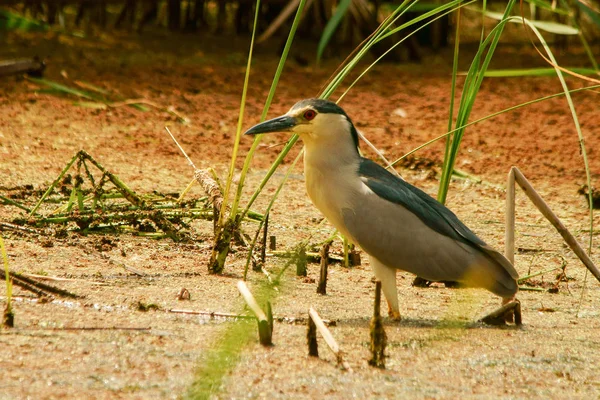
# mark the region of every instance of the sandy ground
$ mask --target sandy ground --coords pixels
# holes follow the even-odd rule
[[[584,267],[521,193],[517,197],[517,269],[522,276],[559,267],[564,260],[569,281],[558,283],[558,294],[546,290],[555,286],[557,270],[530,279],[530,286],[541,291],[522,291],[524,329],[486,327],[472,322],[498,306],[498,299],[480,289],[412,288],[412,275],[398,273],[402,322],[385,321],[388,340],[386,371],[367,366],[373,284],[367,259],[363,254],[361,267],[331,266],[327,296],[315,294],[318,264],[309,265],[309,278],[296,278],[290,268],[273,298],[275,316],[305,317],[310,306],[337,325],[331,329],[353,371],[341,371],[321,339],[319,359],[308,358],[304,326],[276,322],[273,347],[263,348],[254,337],[212,393],[215,398],[599,398],[600,285],[589,275],[585,284]],[[241,313],[244,306],[235,286],[243,273],[246,252],[240,247],[230,256],[224,276],[209,275],[206,268],[212,239],[210,222],[193,222],[191,242],[177,243],[129,235],[82,235],[74,230],[61,237],[27,234],[1,226],[12,270],[76,280],[51,283],[84,297],[74,300],[59,298],[43,304],[22,289],[15,288],[16,328],[0,330],[0,399],[43,398],[181,398],[193,382],[204,379],[198,372],[233,324],[231,320],[172,313],[172,309]],[[180,47],[162,35],[103,37],[101,41],[43,34],[7,34],[0,57],[51,55],[46,78],[73,86],[80,80],[110,91],[120,99],[144,98],[162,107],[145,113],[126,106],[98,110],[73,104],[80,99],[45,93],[38,84],[10,77],[0,80],[0,194],[7,196],[28,184],[43,192],[77,151],[84,149],[138,193],[183,191],[192,178],[192,171],[164,132],[169,125],[198,167],[213,166],[224,179],[235,131],[245,60],[246,39],[216,38],[199,43],[179,36]],[[577,190],[585,181],[576,132],[564,99],[557,98],[475,125],[467,131],[457,167],[486,182],[453,181],[447,205],[490,245],[503,248],[505,180],[510,165],[518,165],[581,243],[587,243],[589,228],[586,205]],[[379,65],[353,89],[342,104],[362,132],[392,160],[446,131],[451,69],[443,55],[428,55],[427,70],[418,65]],[[325,240],[331,227],[317,227],[321,217],[305,195],[302,168],[298,166],[272,213],[270,233],[276,235],[279,249],[289,249],[314,233],[311,244]],[[553,78],[486,79],[473,112],[472,120],[516,104],[561,91]],[[285,112],[296,100],[314,96],[339,61],[330,59],[320,69],[289,62],[269,116]],[[598,92],[574,94],[595,183],[600,175],[598,112]],[[245,127],[257,122],[277,59],[265,49],[259,49],[251,78]],[[410,182],[435,195],[443,147],[442,142],[417,153],[426,163],[410,163],[399,171]],[[277,134],[265,139],[252,165],[245,196],[257,185],[287,137]],[[527,49],[500,47],[495,68],[506,67],[517,53],[533,59]],[[0,209],[0,221],[9,223],[22,212],[5,204]],[[264,284],[264,274],[250,273],[249,285],[253,290]],[[278,271],[284,260],[269,257],[266,270]],[[189,118],[189,125],[180,124],[167,107]],[[190,290],[191,300],[176,300],[181,287]],[[254,209],[264,211],[269,196],[260,197]],[[198,184],[187,194],[190,198],[204,196]],[[596,229],[592,260],[599,263]],[[272,193],[282,174],[278,174],[265,193]],[[6,301],[4,285],[0,285],[0,308]],[[252,235],[257,226],[249,222],[243,228]],[[242,140],[241,152],[244,156],[251,142]],[[23,199],[31,206],[40,194]],[[139,303],[157,306],[141,312]],[[573,88],[583,83],[568,81]]]

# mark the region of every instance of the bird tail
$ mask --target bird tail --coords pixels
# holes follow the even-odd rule
[[[513,297],[518,291],[518,286],[517,281],[518,277],[518,273],[511,262],[506,257],[496,250],[487,245],[481,247],[481,249],[488,259],[491,261],[495,268],[494,275],[495,280],[489,288],[494,293],[504,298]]]

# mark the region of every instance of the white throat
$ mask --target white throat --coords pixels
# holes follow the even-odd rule
[[[360,157],[350,132],[350,123],[345,116],[337,114],[320,114],[312,124],[299,131],[305,145],[304,163],[307,192],[313,203],[337,229],[347,236],[348,234],[343,223],[342,210],[346,208],[352,208],[351,200],[355,198],[354,193],[360,191],[363,185],[358,176]]]

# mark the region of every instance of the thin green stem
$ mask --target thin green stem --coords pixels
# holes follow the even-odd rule
[[[260,0],[256,0],[256,4],[255,15],[248,57],[242,93],[238,120],[236,134],[228,176],[224,193],[222,205],[219,215],[218,225],[223,227],[224,215],[227,209],[230,191],[233,180],[233,178],[239,145],[241,139],[247,91],[251,69],[251,65],[258,19],[260,10]],[[237,213],[237,203],[232,206],[230,217],[234,219]]]
[[[275,172],[278,167],[297,141],[298,141],[299,137],[297,134],[291,136],[283,150],[280,153],[267,172],[265,176],[251,197],[245,209],[242,213],[244,217],[251,207],[254,202],[270,179]]]
[[[456,81],[458,70],[459,51],[460,37],[460,16],[461,18],[460,8],[457,10],[456,19],[455,44],[453,62],[453,66],[451,86],[451,91],[449,108],[448,131],[451,132],[453,124],[454,116],[455,95],[456,89]],[[451,135],[446,138],[445,148],[444,159],[448,159],[450,152],[452,139]]]
[[[282,189],[295,167],[297,163],[302,156],[304,151],[302,149],[299,153],[288,169],[277,189],[270,201],[264,213],[265,216],[269,215],[270,211],[272,208]],[[262,228],[264,224],[265,220],[264,219],[260,221],[257,233],[254,238],[249,249],[246,263],[244,271],[244,280],[246,280],[247,273],[251,259],[258,237],[258,233]]]
[[[451,9],[431,20],[419,27],[399,41],[392,46],[367,67],[349,86],[342,94],[338,99],[337,103],[341,102],[346,95],[364,75],[370,71],[375,65],[395,48],[401,44],[411,36],[415,34],[420,30],[425,28],[428,25],[448,14],[456,9]],[[459,7],[463,7],[476,1],[477,0],[472,0]],[[333,91],[337,86],[332,88]]]
[[[499,115],[536,103],[557,97],[565,95],[565,92],[560,92],[523,103],[510,107],[483,117],[447,132],[413,149],[391,163],[392,166],[394,166],[405,158],[437,141],[446,137],[459,130],[495,117]],[[595,85],[571,90],[568,93],[573,93],[600,88],[600,85]]]
[[[305,4],[307,0],[301,0],[299,4],[295,17],[277,68],[263,109],[260,121],[261,122],[265,120],[275,94],[278,83],[284,67],[299,24],[303,13]],[[233,209],[237,210],[240,199],[242,194],[243,188],[249,167],[255,152],[261,142],[263,135],[262,134],[256,136],[250,149],[245,159],[237,189],[236,196],[234,200],[234,204]]]
[[[505,25],[510,19],[509,14],[515,4],[515,0],[510,0],[507,5],[501,21],[495,26],[485,40],[481,43],[470,67],[466,77],[456,120],[456,126],[461,126],[466,125],[488,66],[492,58]],[[438,193],[438,201],[443,204],[445,202],[449,187],[450,180],[464,133],[464,127],[453,134],[450,149],[444,160]]]
[[[563,75],[553,54],[540,32],[528,19],[522,19],[536,35],[542,44],[545,50],[547,55],[552,62],[562,87],[563,87],[565,95],[579,139],[580,149],[584,164],[588,189],[589,223],[590,229],[588,254],[592,255],[593,235],[593,201],[592,194],[591,176],[585,143],[585,141],[570,92]]]

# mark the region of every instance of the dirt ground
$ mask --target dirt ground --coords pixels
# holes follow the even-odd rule
[[[290,268],[273,298],[275,316],[305,317],[310,306],[337,325],[331,328],[353,372],[341,371],[320,338],[320,359],[307,357],[306,326],[276,322],[273,347],[262,348],[254,335],[212,390],[214,398],[600,398],[600,285],[590,274],[585,281],[585,268],[522,193],[517,194],[516,267],[522,277],[566,265],[567,282],[556,281],[557,270],[533,277],[519,295],[523,307],[524,329],[486,327],[473,322],[498,306],[498,299],[481,289],[413,288],[410,274],[398,273],[402,322],[384,321],[388,340],[386,370],[369,367],[369,324],[374,286],[367,258],[362,255],[362,265],[348,269],[336,264],[330,268],[327,296],[316,295],[319,265],[309,264],[308,278],[298,278]],[[193,241],[182,243],[130,235],[83,235],[72,230],[59,237],[26,233],[0,225],[13,271],[72,280],[47,282],[85,297],[41,302],[25,290],[14,288],[15,328],[0,330],[0,399],[114,398],[184,398],[193,384],[207,379],[201,372],[234,323],[230,320],[170,312],[174,309],[231,313],[245,312],[235,284],[243,275],[246,252],[240,247],[229,257],[224,276],[206,272],[212,238],[210,221],[192,223]],[[0,57],[49,56],[46,78],[71,86],[80,80],[113,92],[120,99],[144,98],[162,107],[145,112],[126,106],[98,109],[73,104],[80,99],[49,93],[33,82],[6,76],[0,82],[0,194],[5,196],[28,184],[40,192],[47,188],[77,151],[84,149],[138,193],[179,193],[192,181],[192,170],[163,130],[168,125],[199,168],[213,166],[224,179],[234,139],[246,59],[247,39],[146,34],[83,39],[64,35],[11,33],[3,36]],[[581,243],[588,242],[589,222],[586,203],[577,190],[586,180],[577,136],[565,99],[560,97],[511,112],[468,128],[456,168],[483,179],[482,183],[462,179],[453,181],[447,205],[492,247],[504,248],[505,176],[512,164],[519,167]],[[451,69],[449,51],[426,55],[423,64],[380,64],[353,88],[342,104],[359,129],[391,160],[446,131]],[[292,176],[270,216],[270,232],[277,237],[278,249],[287,249],[314,234],[311,243],[323,241],[331,230],[305,195],[301,165]],[[485,79],[472,115],[473,120],[510,106],[561,91],[557,78]],[[294,61],[303,46],[299,46],[286,67],[269,116],[282,114],[297,100],[314,96],[341,60],[328,60],[319,68]],[[600,176],[599,92],[573,94],[587,149],[594,183]],[[257,122],[278,60],[267,48],[258,48],[253,65],[244,128]],[[406,180],[435,195],[444,143],[439,142],[417,153],[418,160],[398,169]],[[251,168],[244,199],[252,192],[287,138],[281,133],[265,137]],[[543,65],[529,47],[509,44],[500,47],[491,68]],[[23,213],[13,205],[0,206],[0,222],[9,223]],[[571,66],[585,62],[580,51],[574,49],[560,57]],[[256,290],[265,282],[264,274],[249,273],[249,287]],[[265,269],[276,272],[285,260],[269,257]],[[253,208],[262,213],[270,198],[262,195]],[[591,258],[599,264],[598,228]],[[181,287],[190,290],[191,300],[176,300]],[[284,172],[277,174],[265,193],[272,194]],[[189,124],[180,124],[167,107],[188,118]],[[188,197],[203,197],[201,186],[195,184]],[[6,305],[6,288],[0,284],[0,308]],[[244,137],[240,152],[244,157],[252,141]],[[257,225],[249,223],[244,228],[253,235]],[[298,146],[288,157],[284,170],[299,150]],[[569,78],[571,88],[584,84]],[[157,306],[142,312],[140,304]]]

